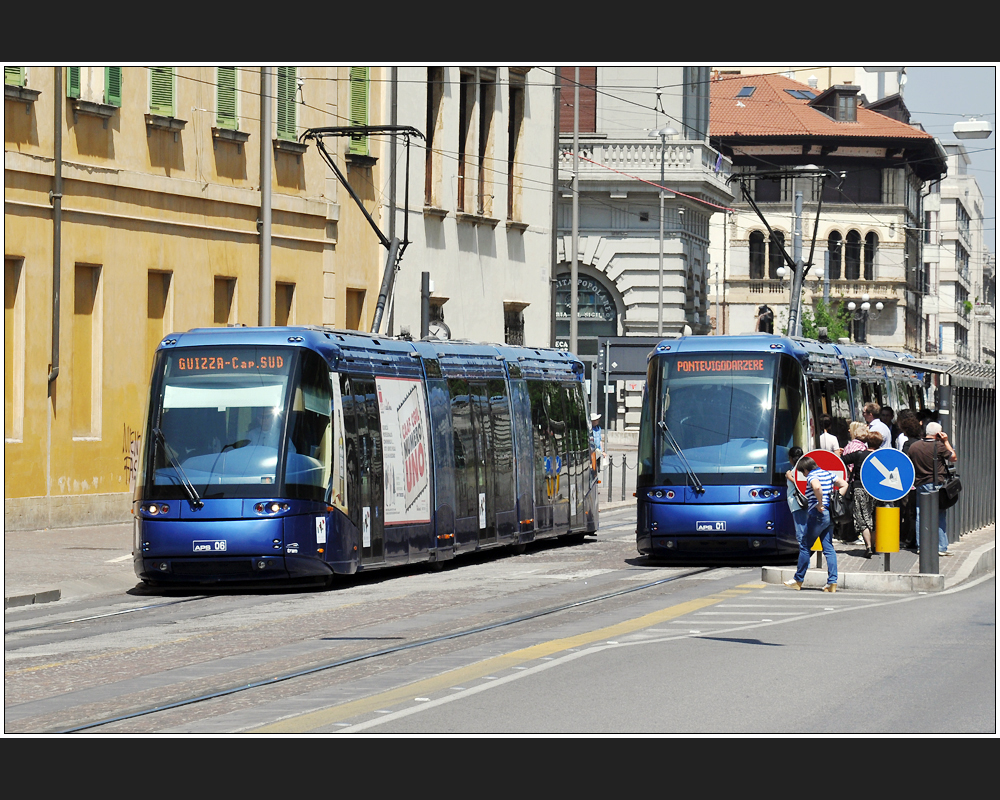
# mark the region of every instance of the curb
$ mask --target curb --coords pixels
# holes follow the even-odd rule
[[[4,598],[4,606],[5,610],[12,608],[57,601],[61,599],[61,590],[55,589],[29,594],[12,596]]]

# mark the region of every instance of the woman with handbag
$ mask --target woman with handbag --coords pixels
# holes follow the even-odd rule
[[[836,553],[832,541],[832,527],[830,511],[831,497],[834,492],[839,492],[841,496],[846,492],[847,484],[840,476],[818,467],[812,458],[805,456],[798,461],[798,471],[806,477],[807,485],[808,514],[805,534],[799,542],[799,553],[797,569],[792,579],[784,582],[785,587],[800,590],[804,581],[811,555],[812,546],[818,538],[821,542],[823,552],[827,563],[827,583],[823,590],[831,593],[836,591],[838,578]]]
[[[853,451],[841,457],[847,467],[850,482],[848,492],[852,502],[853,529],[855,534],[854,542],[863,541],[866,551],[865,557],[870,559],[873,554],[874,509],[875,505],[874,499],[864,488],[860,479],[861,466],[871,453],[879,449],[883,440],[879,432],[872,430],[866,435],[866,449]]]
[[[797,542],[801,542],[804,535],[807,521],[807,512],[808,500],[799,490],[795,482],[796,465],[803,454],[802,447],[794,446],[788,450],[789,463],[793,466],[786,473],[786,500],[793,519]]]
[[[919,503],[920,495],[935,491],[944,481],[948,462],[954,463],[957,459],[957,454],[950,444],[939,423],[930,421],[925,428],[924,438],[911,444],[907,453],[913,464],[915,472],[914,484],[917,488],[916,531],[917,547],[920,542],[920,516]],[[946,508],[939,508],[938,520],[939,556],[952,556],[948,549],[949,545],[946,528]]]

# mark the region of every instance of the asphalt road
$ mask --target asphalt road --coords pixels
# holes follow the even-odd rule
[[[900,597],[850,592],[793,592],[762,582],[760,568],[682,569],[652,565],[635,552],[634,507],[603,512],[600,535],[577,545],[559,541],[535,545],[519,556],[504,551],[458,560],[437,573],[425,567],[378,572],[344,581],[335,590],[148,594],[122,593],[9,610],[5,615],[5,732],[50,732],[223,734],[235,732],[381,734],[414,733],[823,733],[836,732],[983,733],[995,731],[995,638],[992,578],[957,591]]]

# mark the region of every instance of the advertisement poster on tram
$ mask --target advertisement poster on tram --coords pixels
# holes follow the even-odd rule
[[[423,388],[419,379],[376,378],[376,382],[382,430],[385,518],[385,524],[425,522],[430,521],[429,458],[429,445]]]

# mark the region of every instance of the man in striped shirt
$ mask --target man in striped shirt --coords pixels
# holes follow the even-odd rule
[[[797,471],[805,476],[809,489],[806,493],[808,504],[808,515],[805,534],[799,542],[799,555],[796,573],[793,578],[785,583],[788,588],[800,590],[804,581],[811,556],[812,547],[817,539],[821,539],[822,549],[827,562],[828,578],[823,591],[835,592],[838,579],[836,554],[832,542],[832,525],[829,509],[830,496],[834,490],[839,491],[842,496],[846,492],[847,484],[842,478],[826,470],[819,468],[812,458],[804,456],[798,462]]]

